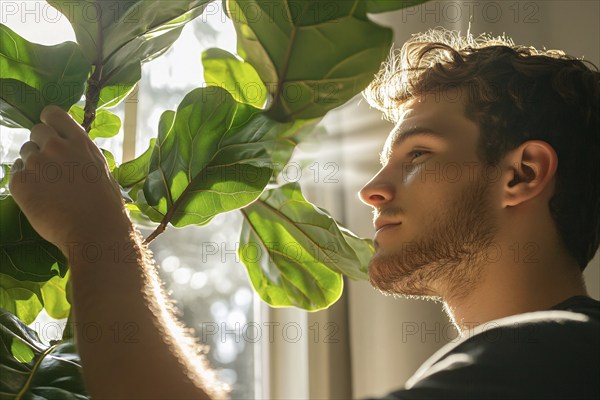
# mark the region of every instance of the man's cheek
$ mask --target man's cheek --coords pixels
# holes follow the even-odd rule
[[[404,185],[409,187],[410,186],[414,185],[418,179],[420,174],[419,172],[420,168],[410,164],[405,164],[402,168],[402,181]]]

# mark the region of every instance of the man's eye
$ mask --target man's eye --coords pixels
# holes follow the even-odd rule
[[[410,161],[411,161],[425,154],[429,153],[428,151],[420,150],[415,150],[408,153],[408,154]]]

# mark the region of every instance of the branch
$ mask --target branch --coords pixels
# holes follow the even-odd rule
[[[184,191],[181,195],[171,206],[161,221],[158,227],[145,239],[143,243],[147,245],[155,239],[159,235],[164,232],[168,224],[172,218],[175,212],[186,197],[186,193],[190,191],[191,183]]]
[[[201,172],[192,179],[176,201],[174,201],[164,216],[159,225],[144,241],[144,244],[148,244],[152,241],[165,230],[168,224],[172,218],[175,212],[179,207],[187,198],[188,194],[192,191],[192,189],[197,181],[202,175]],[[169,190],[167,187],[167,191]]]
[[[95,120],[101,87],[101,83],[103,68],[103,61],[102,57],[103,53],[103,36],[101,20],[97,20],[97,39],[96,48],[97,58],[94,64],[94,72],[88,80],[88,85],[86,91],[86,101],[84,111],[84,120],[82,125],[86,132],[89,133],[93,122]],[[97,14],[101,19],[101,11],[99,4],[94,4]]]
[[[84,118],[82,125],[86,132],[90,132],[92,124],[96,116],[96,112],[99,100],[100,90],[100,81],[101,81],[103,65],[95,65],[94,73],[89,77],[86,93],[86,98]]]
[[[167,220],[166,222],[166,214],[165,216],[157,228],[145,239],[143,243],[147,245],[151,242],[159,235],[164,232],[167,226],[168,222]]]

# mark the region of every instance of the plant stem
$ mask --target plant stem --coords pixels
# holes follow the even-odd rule
[[[144,241],[144,244],[147,245],[152,241],[159,235],[164,232],[168,224],[172,218],[175,212],[183,201],[186,200],[187,194],[189,192],[192,185],[190,184],[184,191],[180,196],[172,205],[164,216],[159,225]]]
[[[143,243],[147,245],[151,242],[159,235],[164,232],[167,226],[168,222],[166,219],[166,214],[165,216],[157,228],[145,239]]]
[[[97,30],[96,53],[97,57],[94,63],[94,71],[88,80],[88,84],[86,92],[86,102],[84,110],[84,120],[82,125],[86,132],[89,134],[93,122],[96,116],[96,112],[99,100],[101,86],[101,82],[103,70],[103,38],[102,24],[100,19],[102,9],[101,11],[100,3],[94,2],[98,19],[96,20]]]
[[[23,398],[23,397],[27,392],[30,388],[31,384],[36,373],[45,357],[54,350],[56,346],[52,345],[45,350],[35,363],[29,374],[27,380],[17,395],[16,394],[15,400],[19,400]]]
[[[164,232],[168,224],[179,207],[187,198],[188,195],[192,190],[196,181],[202,174],[198,174],[183,191],[177,200],[174,201],[164,216],[159,225],[144,241],[144,244],[148,244],[152,241],[159,235]],[[168,199],[171,199],[170,194]]]
[[[84,120],[82,125],[86,132],[90,132],[92,124],[96,116],[96,112],[99,100],[100,90],[100,83],[102,76],[103,65],[101,64],[95,66],[94,73],[89,77],[86,93],[86,102],[84,112]]]

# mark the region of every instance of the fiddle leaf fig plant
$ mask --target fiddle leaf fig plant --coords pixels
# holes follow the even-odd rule
[[[91,0],[82,1],[58,0],[48,0],[49,3],[68,18],[74,30],[81,51],[92,68],[87,84],[85,114],[82,124],[86,129],[92,124],[97,107],[108,107],[116,105],[128,95],[141,78],[141,64],[161,55],[177,40],[186,23],[201,15],[210,0],[169,1],[153,0],[111,0],[107,1]]]
[[[80,46],[75,43],[67,42],[52,46],[45,46],[29,42],[21,37],[5,25],[0,24],[0,99],[0,114],[4,125],[29,128],[39,122],[39,116],[42,110],[46,105],[55,104],[66,110],[81,98],[91,67],[90,63],[86,60]]]
[[[262,0],[233,0],[227,2],[227,10],[233,21],[238,35],[238,54],[255,67],[260,77],[266,85],[272,100],[268,115],[279,121],[318,118],[330,110],[343,104],[367,86],[389,52],[393,31],[378,25],[366,18],[366,3],[362,1],[287,0],[275,3]]]
[[[146,152],[119,165],[109,151],[101,150],[132,214],[154,223],[155,229],[145,240],[148,244],[170,226],[207,225],[216,215],[238,209],[244,218],[238,251],[255,291],[271,306],[292,306],[314,311],[329,307],[342,295],[344,278],[366,280],[368,262],[374,250],[371,241],[359,238],[334,220],[327,212],[305,200],[299,183],[280,185],[278,177],[291,158],[297,145],[311,136],[325,114],[348,101],[367,86],[391,48],[392,31],[370,20],[369,13],[388,12],[424,2],[391,0],[224,0],[223,5],[237,32],[237,55],[214,47],[201,53],[206,85],[189,92],[174,110],[165,109]],[[70,21],[77,41],[48,46],[30,42],[0,23],[0,125],[29,129],[39,121],[40,112],[47,104],[57,104],[79,122],[92,139],[118,136],[122,121],[109,110],[128,96],[140,79],[142,64],[165,53],[178,38],[187,23],[200,16],[212,0],[46,0]],[[7,190],[11,164],[3,164],[0,182],[0,357],[0,393],[16,398],[64,399],[87,397],[81,378],[81,366],[68,328],[63,340],[46,345],[29,326],[43,309],[56,319],[70,316],[69,271],[66,257],[51,243],[44,241],[31,227]]]
[[[341,297],[343,286],[342,274],[355,279],[367,279],[365,258],[358,254],[368,255],[372,253],[372,245],[367,241],[358,239],[348,231],[342,234],[342,229],[332,217],[307,201],[303,196],[297,183],[290,183],[279,188],[265,191],[259,200],[242,209],[244,220],[240,240],[239,256],[246,266],[253,285],[262,299],[271,304],[294,306],[313,311],[327,307]],[[347,236],[356,239],[347,241]]]
[[[83,382],[82,369],[74,343],[71,339],[47,345],[42,342],[37,333],[12,314],[0,308],[0,357],[2,361],[0,365],[0,392],[2,398],[21,399],[72,399],[81,400],[89,398]]]

